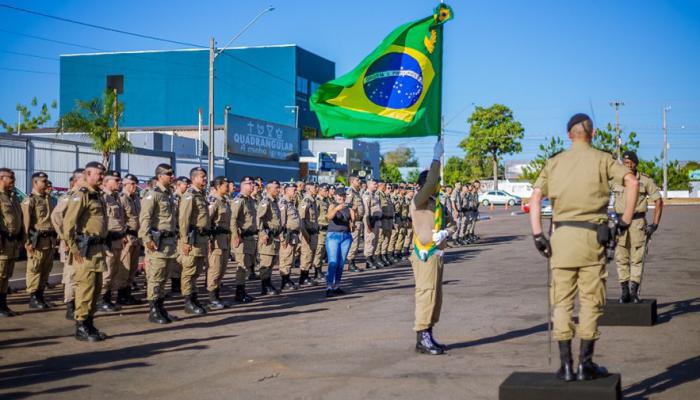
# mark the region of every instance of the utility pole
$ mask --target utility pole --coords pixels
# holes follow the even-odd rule
[[[214,72],[215,50],[215,40],[212,36],[210,40],[209,63],[209,108],[208,131],[208,180],[212,181],[214,177]]]
[[[21,130],[22,116],[21,111],[18,110],[18,116],[17,131],[17,135],[21,135]]]
[[[224,132],[223,139],[224,157],[225,161],[228,161],[228,145],[229,123],[229,115],[231,110],[231,106],[227,105],[225,106],[224,121]],[[226,175],[226,170],[227,166],[225,163],[224,168],[224,175]]]
[[[663,183],[664,199],[667,200],[668,198],[668,135],[667,116],[667,112],[671,110],[671,106],[665,106],[662,110],[664,137],[663,160]]]
[[[616,151],[615,153],[618,161],[622,160],[621,159],[621,134],[619,124],[619,108],[625,105],[624,102],[617,100],[610,102],[610,105],[615,108],[615,120],[616,142]]]

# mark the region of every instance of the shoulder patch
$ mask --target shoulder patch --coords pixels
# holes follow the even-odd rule
[[[89,190],[85,187],[82,187],[78,190],[83,193],[87,193],[88,191]]]
[[[186,200],[190,200],[194,197],[191,195],[186,195],[188,196],[184,196],[183,199]]]
[[[186,192],[189,193],[195,193],[195,192],[194,188],[190,187],[191,188],[188,188]]]
[[[151,188],[151,191],[158,192],[158,193],[162,193],[162,191],[159,186],[155,186],[152,190]]]

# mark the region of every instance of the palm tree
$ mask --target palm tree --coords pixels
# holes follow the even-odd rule
[[[76,100],[76,107],[61,118],[58,124],[59,130],[73,132],[85,132],[93,141],[93,148],[102,154],[102,162],[108,170],[110,166],[110,154],[114,152],[133,152],[133,146],[128,140],[126,135],[118,132],[118,121],[124,113],[124,104],[118,101],[116,90],[106,89],[101,100],[97,98],[89,100]]]

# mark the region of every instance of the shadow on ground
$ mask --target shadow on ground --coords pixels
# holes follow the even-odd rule
[[[700,356],[695,356],[668,367],[665,371],[651,377],[647,378],[624,389],[622,393],[625,399],[644,400],[649,399],[651,395],[659,394],[671,388],[679,386],[696,380],[700,378]]]

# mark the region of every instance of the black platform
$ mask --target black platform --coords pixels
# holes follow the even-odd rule
[[[636,304],[632,303],[620,304],[617,299],[607,299],[607,303],[603,314],[599,319],[598,323],[602,326],[653,326],[657,321],[657,303],[656,299],[644,299],[642,303]]]
[[[578,400],[621,400],[621,376],[617,374],[612,374],[608,377],[594,380],[567,382],[557,379],[554,373],[514,372],[499,386],[499,400],[551,400],[555,399]]]

